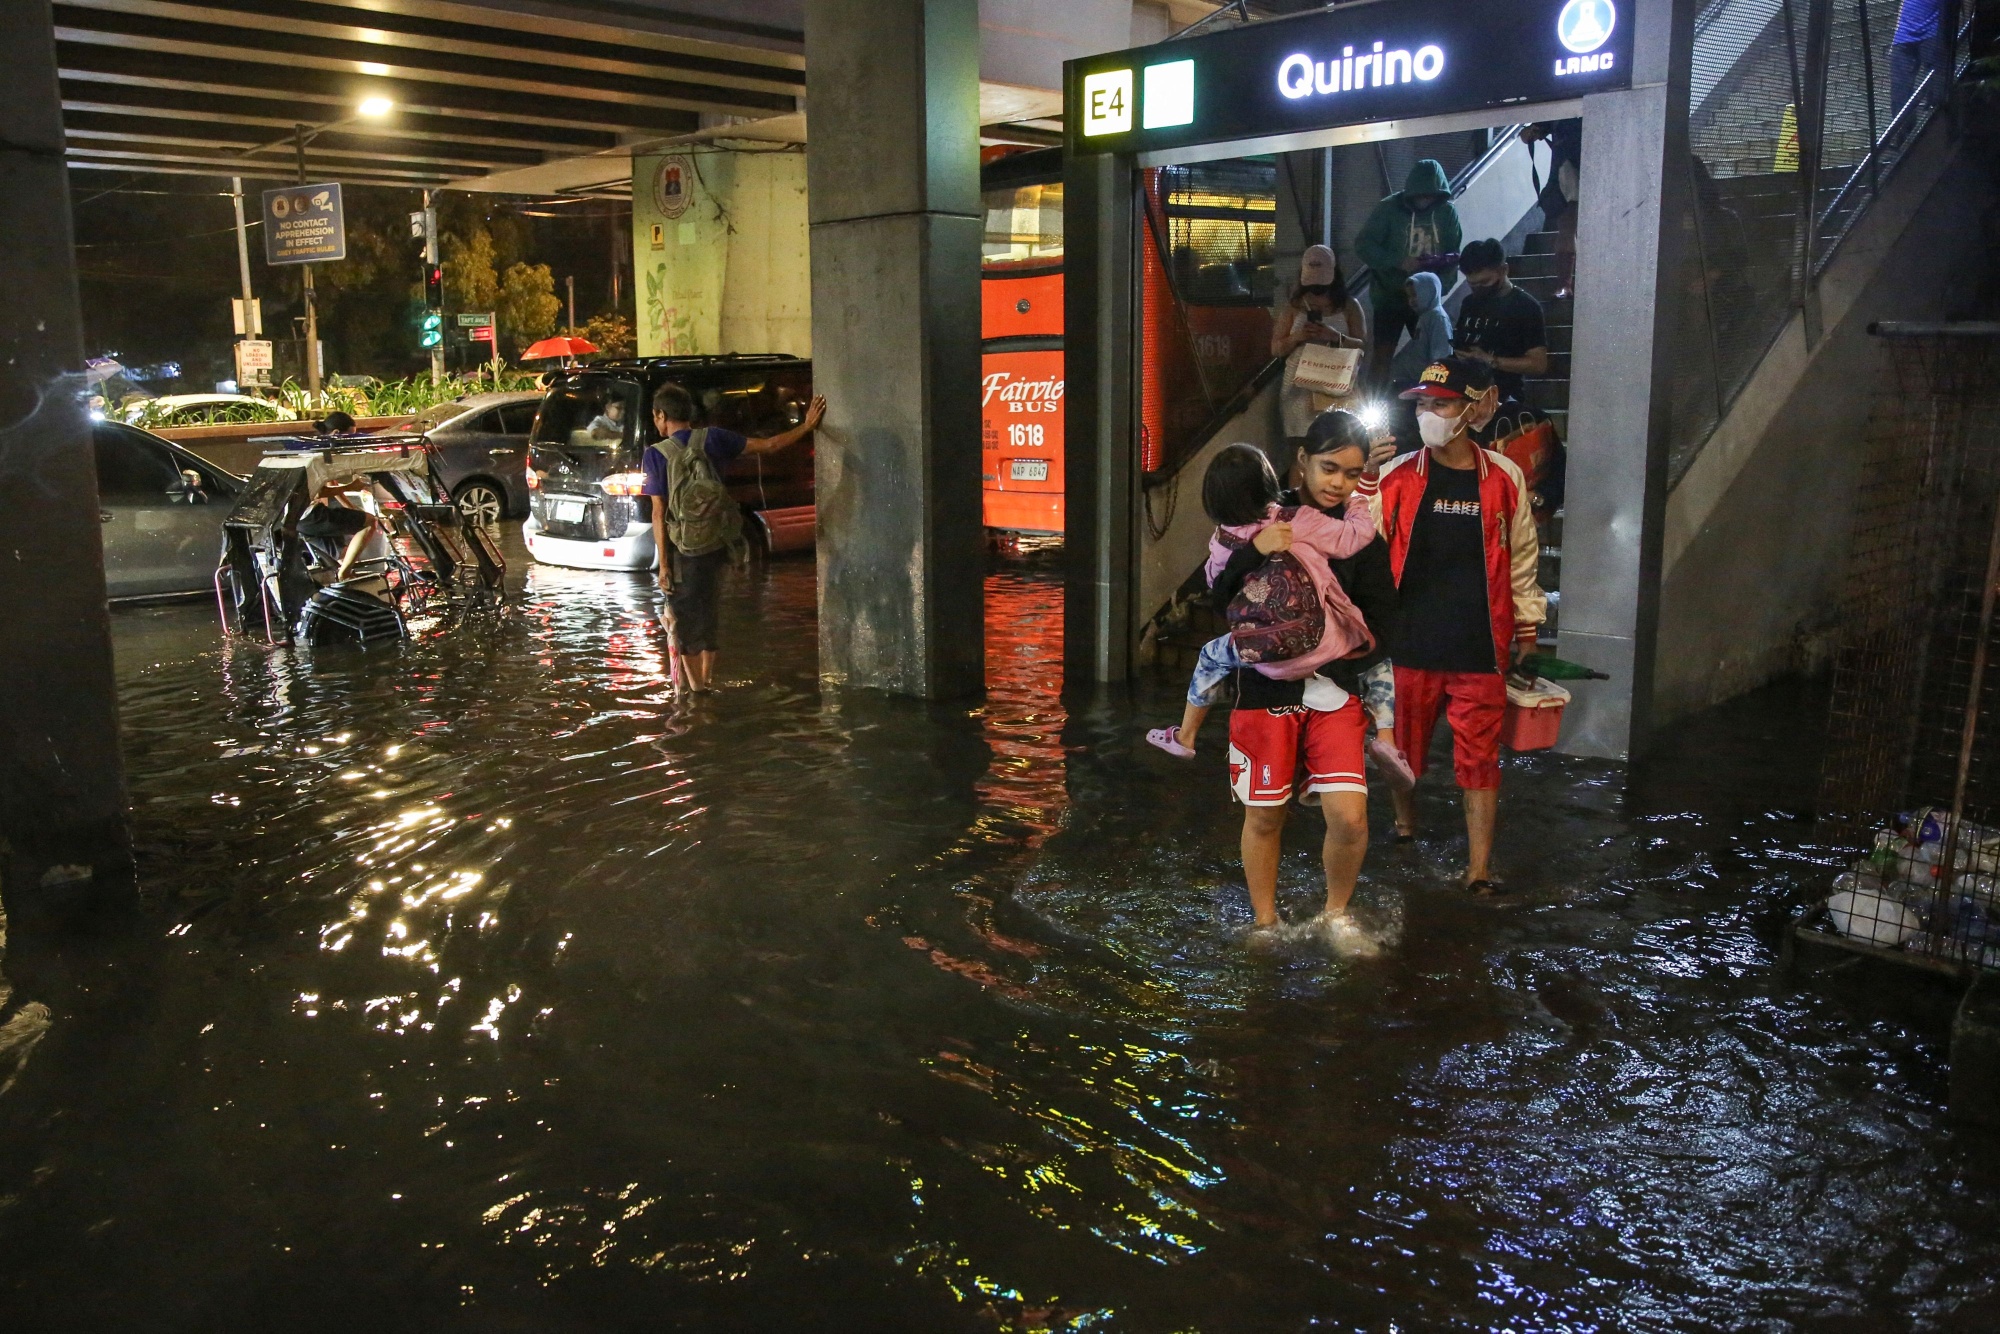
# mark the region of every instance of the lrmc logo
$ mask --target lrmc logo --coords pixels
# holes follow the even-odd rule
[[[1556,34],[1563,47],[1575,54],[1554,60],[1554,75],[1561,76],[1599,72],[1613,68],[1614,52],[1597,53],[1609,39],[1616,24],[1616,12],[1613,0],[1567,0],[1556,21]]]

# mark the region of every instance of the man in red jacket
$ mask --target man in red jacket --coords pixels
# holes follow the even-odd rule
[[[1466,884],[1476,895],[1498,894],[1489,866],[1497,810],[1499,735],[1506,705],[1504,674],[1523,654],[1532,652],[1547,605],[1537,581],[1539,545],[1529,489],[1515,463],[1474,443],[1470,433],[1493,414],[1498,402],[1489,367],[1473,359],[1455,356],[1431,364],[1404,398],[1414,400],[1425,447],[1394,460],[1374,483],[1371,498],[1398,586],[1399,622],[1391,645],[1396,687],[1396,742],[1419,777],[1426,767],[1431,734],[1441,710],[1454,732],[1454,774],[1463,794],[1469,844]],[[1399,843],[1415,836],[1415,806],[1412,792],[1393,794]]]

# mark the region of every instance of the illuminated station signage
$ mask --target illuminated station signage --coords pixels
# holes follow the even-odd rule
[[[1566,100],[1630,86],[1631,26],[1618,9],[1623,0],[1402,0],[1317,11],[1073,62],[1068,67],[1070,152],[1140,152],[1263,137],[1372,121],[1409,119]]]

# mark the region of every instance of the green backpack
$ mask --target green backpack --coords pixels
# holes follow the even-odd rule
[[[686,556],[699,556],[727,548],[735,561],[747,556],[740,508],[725,488],[705,449],[707,428],[692,430],[685,445],[670,438],[649,445],[667,460],[667,536],[677,551]]]

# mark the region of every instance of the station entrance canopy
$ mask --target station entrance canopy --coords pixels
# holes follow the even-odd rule
[[[1071,155],[1128,154],[1152,166],[1574,115],[1583,95],[1630,87],[1633,33],[1616,0],[1513,0],[1506,4],[1466,4],[1461,0],[1404,0],[1394,4],[1361,4],[1262,22],[1190,39],[1069,62],[1064,116]]]
[[[632,144],[685,135],[721,121],[785,118],[797,113],[804,90],[803,36],[794,5],[743,5],[721,0],[677,0],[672,6],[538,3],[534,0],[57,0],[53,7],[67,156],[75,168],[293,179],[295,125],[322,126],[309,145],[312,173],[352,184],[508,189],[507,179],[554,162],[624,154]],[[378,120],[361,120],[354,111],[372,98],[386,99],[394,109]]]

